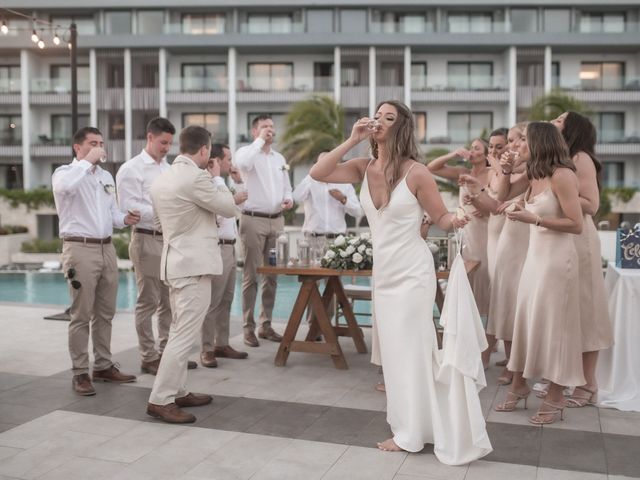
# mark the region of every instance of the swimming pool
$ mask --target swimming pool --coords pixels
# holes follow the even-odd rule
[[[67,283],[62,273],[25,272],[17,273],[0,273],[0,301],[34,304],[49,304],[67,306],[71,303]],[[299,284],[296,278],[292,276],[279,276],[277,293],[273,316],[280,319],[288,318],[299,290]],[[117,302],[117,309],[122,310],[134,310],[135,306],[137,291],[134,272],[120,272]],[[239,269],[236,280],[236,287],[231,314],[237,316],[241,316],[241,271]],[[370,313],[370,302],[356,302],[356,312]],[[359,316],[358,321],[363,324],[370,324],[370,316]],[[356,283],[368,285],[369,278],[356,277]],[[256,309],[256,320],[259,314],[259,303],[260,295],[258,294],[258,305]]]

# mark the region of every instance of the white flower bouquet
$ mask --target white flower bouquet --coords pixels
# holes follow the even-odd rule
[[[320,262],[322,267],[340,270],[367,270],[372,268],[373,263],[371,238],[369,233],[363,233],[357,236],[354,235],[348,236],[339,235],[330,246]]]

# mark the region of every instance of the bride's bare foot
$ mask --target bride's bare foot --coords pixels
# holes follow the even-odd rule
[[[394,441],[393,438],[389,438],[383,442],[378,442],[377,445],[378,449],[385,451],[403,451],[403,449],[398,446]]]
[[[380,382],[376,384],[374,388],[377,391],[382,392],[386,392],[386,388],[384,382]]]

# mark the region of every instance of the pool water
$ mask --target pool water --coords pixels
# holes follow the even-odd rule
[[[67,307],[70,303],[70,297],[67,283],[62,273],[24,272],[26,273],[0,273],[0,301],[34,304],[48,304],[59,305]],[[299,284],[295,276],[279,276],[273,318],[288,319],[299,290]],[[134,272],[120,272],[117,305],[117,309],[133,311],[135,306],[137,291]],[[235,316],[241,316],[241,271],[237,273],[235,295],[232,305],[231,314]],[[370,314],[371,310],[370,302],[356,302],[355,311]],[[366,315],[358,315],[358,322],[364,324],[370,324],[370,317]],[[355,277],[357,284],[369,285],[369,279],[365,277]],[[259,314],[260,291],[258,293],[256,311],[256,321]],[[349,276],[345,283],[353,283]]]

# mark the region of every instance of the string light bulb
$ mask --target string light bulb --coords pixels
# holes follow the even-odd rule
[[[57,47],[60,43],[61,42],[57,32],[56,30],[54,37],[53,38],[53,42]]]
[[[9,31],[9,29],[5,20],[3,20],[0,28],[0,32],[5,35],[7,35]]]
[[[39,41],[40,40],[37,34],[35,28],[32,32],[31,38],[32,42],[37,44]]]
[[[68,45],[68,49],[71,50],[72,49],[72,45],[69,41]]]
[[[40,39],[37,44],[37,45],[40,49],[44,49],[45,45],[44,41]]]

